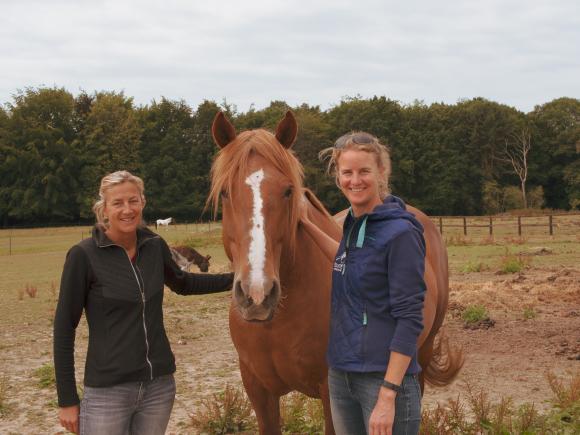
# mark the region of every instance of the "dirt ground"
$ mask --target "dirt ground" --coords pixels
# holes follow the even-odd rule
[[[580,268],[536,268],[520,274],[498,275],[490,272],[457,274],[451,277],[450,311],[446,323],[447,334],[452,344],[463,348],[465,364],[456,382],[444,388],[427,388],[423,405],[428,408],[466,394],[465,383],[487,392],[492,400],[511,395],[516,404],[533,401],[539,409],[546,407],[551,393],[545,374],[548,370],[564,378],[580,371]],[[195,434],[189,423],[189,415],[199,408],[200,400],[224,389],[226,384],[241,385],[235,351],[229,337],[227,318],[228,294],[186,298],[168,292],[165,307],[165,322],[178,365],[176,376],[178,388],[177,397],[168,432],[172,434]],[[53,306],[47,303],[45,319],[24,319],[18,330],[0,331],[0,371],[6,411],[0,421],[0,434],[48,434],[63,433],[57,423],[54,387],[39,388],[36,370],[43,364],[51,362],[52,329],[50,320]],[[460,316],[461,310],[471,304],[482,304],[487,307],[494,325],[486,329],[465,329]],[[84,324],[79,330],[77,342],[77,361],[82,361],[86,346],[86,328]],[[83,366],[78,362],[77,377],[82,380]],[[26,345],[22,345],[22,337],[26,337]]]

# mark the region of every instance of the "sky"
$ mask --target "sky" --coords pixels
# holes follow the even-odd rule
[[[349,97],[385,96],[406,105],[414,102],[454,104],[461,100],[481,97],[526,111],[559,97],[580,98],[580,1],[576,0],[384,0],[380,1],[308,0],[157,0],[103,0],[0,0],[0,104],[11,103],[14,95],[28,87],[63,87],[70,92],[122,91],[140,106],[162,99],[183,100],[194,109],[206,99],[235,105],[240,112],[267,107],[271,101],[282,100],[293,106],[305,103],[327,110]]]

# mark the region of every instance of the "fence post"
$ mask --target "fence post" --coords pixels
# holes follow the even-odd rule
[[[521,236],[522,234],[522,233],[521,216],[518,216],[518,236]]]
[[[11,239],[12,238],[10,234],[9,239],[9,255],[13,254],[12,253],[11,246],[12,246]]]
[[[493,220],[492,216],[489,216],[489,235],[492,236],[493,234]]]
[[[443,228],[442,217],[439,217],[439,225],[440,233],[443,234]]]
[[[466,217],[463,217],[463,224],[464,234],[466,237],[467,233],[467,228]]]
[[[552,235],[553,235],[553,216],[551,215],[549,215],[549,234]]]

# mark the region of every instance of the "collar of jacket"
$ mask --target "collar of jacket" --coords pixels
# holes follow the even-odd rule
[[[105,228],[101,225],[98,224],[93,227],[92,234],[92,238],[97,246],[101,248],[114,245],[117,246],[110,238],[108,238],[105,232]],[[151,239],[158,238],[159,236],[147,228],[145,227],[139,227],[137,230],[137,250],[146,242]]]

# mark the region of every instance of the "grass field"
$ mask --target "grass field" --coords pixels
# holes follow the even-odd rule
[[[89,226],[17,230],[0,230],[0,296],[3,302],[0,307],[0,433],[57,433],[55,390],[49,374],[52,362],[52,320],[57,299],[60,275],[67,250],[90,233]],[[168,292],[164,309],[168,334],[178,361],[178,399],[170,425],[171,433],[196,433],[188,426],[193,406],[209,394],[223,390],[225,383],[240,384],[236,357],[227,332],[227,311],[229,295],[223,294],[186,298]],[[470,299],[465,291],[466,283],[484,281],[496,290],[506,283],[513,287],[512,281],[501,278],[506,259],[522,259],[522,270],[545,270],[547,274],[560,270],[577,270],[580,262],[580,237],[577,232],[556,232],[554,236],[498,234],[492,239],[486,235],[446,233],[452,284],[452,298],[466,304]],[[229,264],[221,244],[221,226],[217,223],[207,224],[174,225],[158,231],[170,244],[190,242],[203,254],[212,256],[210,272],[229,271]],[[78,331],[76,360],[83,362],[87,335],[84,321]],[[502,314],[507,320],[520,322],[524,308],[516,299],[514,314]],[[548,319],[549,311],[532,307],[529,316]],[[577,292],[572,289],[563,295],[577,302]],[[549,281],[550,277],[546,280],[534,278],[539,286]],[[571,346],[580,341],[579,336],[570,338]],[[80,363],[77,369],[78,376],[82,376],[83,368]],[[500,319],[500,315],[491,305],[493,315]],[[532,283],[528,294],[535,292]],[[559,275],[552,281],[561,282]],[[473,336],[465,338],[468,344]]]

